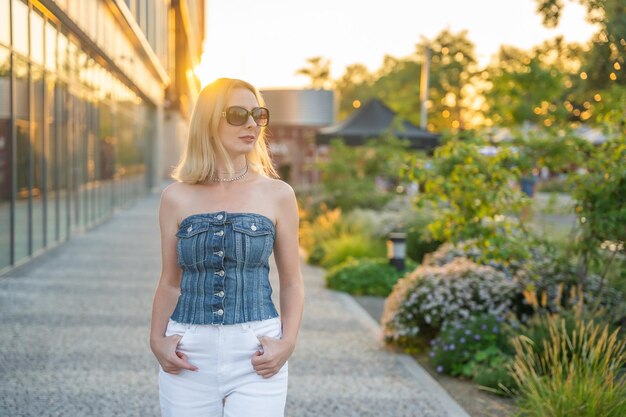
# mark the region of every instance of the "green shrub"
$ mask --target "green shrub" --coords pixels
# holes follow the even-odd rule
[[[455,323],[444,328],[438,336],[431,341],[432,349],[429,355],[431,364],[438,372],[456,376],[462,375],[473,378],[476,364],[490,364],[493,356],[498,356],[505,351],[512,357],[512,349],[507,340],[508,334],[502,326],[503,319],[487,314],[483,314],[471,317],[467,320]]]
[[[309,253],[308,252],[307,262],[312,265],[320,265],[325,254],[324,251],[323,245],[321,243],[317,243],[312,246],[312,247]]]
[[[496,394],[509,396],[516,386],[516,382],[509,370],[514,360],[512,356],[508,355],[497,349],[493,348],[478,353],[476,361],[472,362],[472,376],[474,380],[480,387],[485,388],[489,391]]]
[[[537,343],[525,335],[513,339],[516,354],[512,372],[517,384],[518,404],[521,415],[525,417],[599,417],[620,417],[626,415],[626,375],[620,375],[620,370],[626,363],[626,342],[618,340],[618,329],[609,335],[608,325],[601,327],[595,323],[578,320],[573,331],[568,329],[565,320],[558,318],[549,318],[549,339],[544,341],[540,354],[537,348]]]
[[[442,242],[434,240],[429,237],[426,229],[414,227],[408,231],[406,241],[406,253],[408,257],[417,262],[421,263],[425,255],[434,251],[442,244]]]
[[[324,255],[320,264],[325,268],[330,268],[340,264],[351,258],[371,258],[384,257],[386,253],[385,243],[360,234],[342,234],[336,238],[323,242],[322,245]]]
[[[416,266],[411,260],[407,261],[406,267],[405,271],[398,271],[394,266],[390,265],[388,259],[351,259],[343,263],[334,267],[326,274],[325,279],[327,287],[355,295],[387,296],[391,291],[398,279],[407,271],[413,270]]]
[[[483,387],[497,394],[505,394],[514,388],[515,382],[512,376],[508,373],[507,367],[513,362],[513,350],[508,340],[511,335],[510,327],[503,326],[503,319],[486,314],[472,317],[467,321],[450,326],[440,332],[438,337],[431,342],[432,349],[429,355],[431,363],[438,372],[445,373],[455,376],[461,375],[470,378]]]

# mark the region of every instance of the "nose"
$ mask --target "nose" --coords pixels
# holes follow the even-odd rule
[[[246,128],[253,128],[257,126],[256,123],[253,118],[251,114],[249,114],[245,125],[246,125]]]

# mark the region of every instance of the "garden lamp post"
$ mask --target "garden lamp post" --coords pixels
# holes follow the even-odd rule
[[[403,271],[405,268],[406,246],[406,233],[400,232],[389,233],[389,238],[387,241],[387,245],[388,257],[390,265],[395,266],[398,271]]]

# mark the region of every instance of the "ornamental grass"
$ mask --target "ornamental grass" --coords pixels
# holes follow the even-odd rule
[[[626,342],[618,338],[619,329],[609,333],[608,325],[601,326],[591,321],[577,320],[573,330],[569,330],[565,320],[561,318],[547,317],[545,322],[549,330],[549,336],[540,349],[528,336],[519,336],[513,340],[516,355],[511,371],[518,387],[518,397],[519,415],[525,417],[626,417],[626,376],[623,371],[626,360]]]

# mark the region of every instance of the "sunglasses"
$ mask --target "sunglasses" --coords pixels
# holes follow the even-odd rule
[[[251,115],[257,126],[264,127],[268,125],[269,121],[269,110],[264,107],[255,107],[249,111],[243,107],[239,106],[230,106],[222,114],[230,125],[239,126],[246,124]]]

